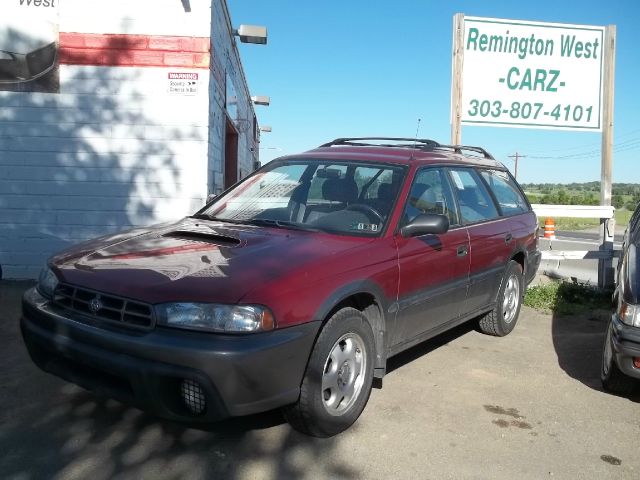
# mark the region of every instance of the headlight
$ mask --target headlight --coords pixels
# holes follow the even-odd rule
[[[53,272],[49,267],[45,266],[41,271],[39,277],[37,288],[40,294],[48,298],[53,298],[55,290],[58,284],[58,280],[56,276]]]
[[[240,306],[199,303],[169,303],[156,306],[157,324],[171,327],[218,332],[237,333],[245,333],[271,330],[275,328],[275,321],[272,313],[265,307],[248,305]]]
[[[621,321],[626,324],[631,326],[640,327],[640,310],[639,305],[629,304],[621,300],[620,305],[618,311],[618,315]]]

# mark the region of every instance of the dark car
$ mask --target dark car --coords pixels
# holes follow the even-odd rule
[[[316,436],[331,436],[348,428],[361,414],[369,398],[373,379],[385,376],[387,358],[473,318],[484,332],[501,337],[511,332],[517,321],[524,291],[538,268],[537,220],[519,186],[505,168],[480,147],[441,146],[427,139],[339,139],[308,152],[272,161],[206,205],[200,212],[175,223],[135,230],[81,244],[49,259],[37,286],[24,295],[22,326],[23,337],[34,362],[47,372],[173,420],[210,421],[283,407],[285,416],[295,429]]]
[[[640,257],[638,253],[640,246],[640,204],[632,216],[624,236],[622,248],[617,268],[617,280],[613,298],[616,305],[616,309],[608,326],[603,348],[601,375],[602,384],[605,389],[614,393],[623,394],[629,394],[640,387],[640,329]]]

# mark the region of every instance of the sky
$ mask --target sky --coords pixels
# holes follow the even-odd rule
[[[251,95],[270,95],[271,106],[255,106],[259,124],[272,126],[272,132],[261,135],[260,159],[263,164],[276,157],[305,151],[338,137],[377,136],[415,137],[419,119],[419,137],[450,144],[451,132],[450,117],[452,41],[453,15],[460,12],[470,16],[603,26],[612,24],[617,26],[615,81],[613,181],[640,183],[640,170],[637,159],[640,154],[640,40],[637,34],[640,22],[640,0],[581,1],[539,0],[532,2],[511,1],[343,0],[306,1],[295,0],[227,0],[233,25],[246,24],[265,25],[268,30],[268,45],[238,44]],[[484,147],[513,172],[515,163],[508,157],[516,152],[525,157],[518,162],[518,180],[522,183],[568,183],[600,180],[600,149],[602,134],[597,132],[467,126],[462,127],[462,144]]]

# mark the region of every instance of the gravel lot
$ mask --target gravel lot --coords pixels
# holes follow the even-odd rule
[[[335,438],[322,440],[305,437],[291,430],[277,412],[223,422],[201,429],[160,420],[112,400],[102,399],[38,370],[30,361],[19,334],[20,296],[28,284],[0,281],[0,314],[2,365],[0,372],[0,475],[4,478],[61,478],[240,479],[335,478],[355,479],[532,478],[640,478],[640,397],[622,398],[601,392],[598,376],[601,346],[606,324],[606,313],[572,317],[555,317],[524,308],[515,332],[502,339],[484,336],[466,325],[393,358],[382,389],[375,389],[361,419],[347,432]]]

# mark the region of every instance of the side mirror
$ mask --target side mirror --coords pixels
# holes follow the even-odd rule
[[[215,199],[217,195],[215,194],[209,194],[206,199],[206,204],[210,203],[213,199]]]
[[[447,216],[439,214],[420,214],[409,223],[401,228],[400,232],[402,236],[406,238],[420,236],[428,234],[442,234],[447,232],[449,228],[449,221]]]

